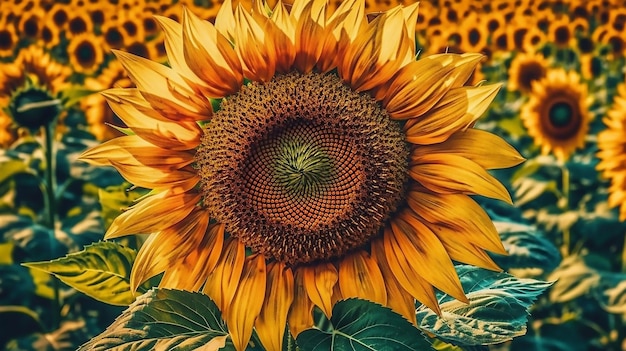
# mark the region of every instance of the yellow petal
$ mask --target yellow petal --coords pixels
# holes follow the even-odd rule
[[[197,96],[193,89],[177,72],[170,68],[158,63],[139,56],[116,50],[112,51],[128,73],[128,74],[146,100],[158,111],[164,114],[171,116],[185,119],[200,120],[208,119],[212,113],[211,105],[208,101],[201,97]]]
[[[135,135],[129,135],[116,138],[103,143],[84,152],[78,158],[96,166],[109,166],[113,165],[111,161],[121,165],[132,164],[140,164],[166,171],[171,171],[180,169],[190,164],[194,161],[194,155],[188,152],[168,150],[156,146]]]
[[[290,16],[281,0],[279,0],[272,13],[271,18],[271,22],[274,23],[273,30],[270,34],[274,37],[273,41],[275,46],[276,66],[276,70],[281,73],[287,73],[291,71],[293,63],[295,59],[296,52],[295,47],[295,33],[296,23],[294,19]]]
[[[259,316],[255,323],[255,328],[261,342],[266,350],[270,351],[275,350],[279,351],[283,350],[283,340],[287,319],[288,312],[294,298],[294,278],[291,268],[287,268],[283,262],[274,262],[268,265],[267,280],[267,286],[265,292],[265,299]]]
[[[418,15],[418,8],[419,2],[418,2],[402,8],[403,15],[405,20],[405,26],[407,30],[407,35],[409,39],[413,42],[411,47],[415,49],[416,45],[415,38],[415,28],[417,23]],[[415,52],[412,54],[415,55]]]
[[[166,270],[164,275],[160,283],[160,286],[192,291],[199,291],[209,275],[215,267],[221,254],[224,237],[224,228],[223,224],[212,224],[207,232],[208,214],[207,215],[206,223],[199,222],[201,225],[197,227],[194,234],[196,238],[196,244],[193,249],[179,261],[172,263],[171,268]],[[179,235],[176,226],[163,232],[171,232],[167,235]]]
[[[374,259],[372,259],[365,251],[356,251],[356,252],[344,258],[339,265],[339,284],[341,291],[342,297],[356,297],[379,303],[383,305],[387,305],[387,294],[385,289],[380,288],[385,285],[382,274]]]
[[[364,11],[365,7],[365,0],[348,0],[341,3],[341,4],[327,21],[325,29],[324,41],[322,53],[318,60],[317,67],[320,72],[327,72],[333,69],[337,66],[338,58],[342,56],[350,43],[354,41],[359,33],[365,28],[366,24]]]
[[[501,86],[500,84],[491,85],[476,87],[467,87],[452,89],[431,109],[424,115],[417,119],[406,129],[407,141],[414,144],[426,145],[443,142],[456,132],[467,129],[471,125],[484,113],[497,94]]]
[[[229,41],[234,42],[234,35],[237,23],[235,20],[232,1],[230,0],[224,0],[219,9],[215,19],[215,28],[229,40]]]
[[[448,79],[453,73],[453,69],[449,66],[445,67],[435,60],[427,60],[424,59],[412,62],[401,68],[388,85],[386,90],[379,89],[376,96],[382,98],[382,104],[393,119],[403,119],[420,117],[438,103],[449,90],[450,85],[446,83]],[[380,96],[383,92],[385,96]]]
[[[302,267],[295,270],[294,279],[294,298],[291,306],[289,310],[288,319],[289,329],[295,339],[299,333],[313,326],[313,320],[312,311],[314,306],[307,292],[304,281]]]
[[[506,254],[499,235],[492,221],[483,209],[470,197],[464,194],[435,194],[424,190],[420,191],[415,188],[408,190],[407,203],[412,210],[422,218],[435,225],[450,227],[457,231],[459,240],[465,241],[496,253],[502,254]]]
[[[217,98],[227,96],[238,91],[243,83],[242,67],[236,52],[231,46],[230,42],[209,22],[200,19],[185,7],[183,14],[182,24],[183,28],[183,44],[185,60],[192,71],[205,82],[208,87],[209,96]]]
[[[460,262],[495,271],[502,271],[502,270],[483,249],[471,243],[468,235],[459,234],[458,230],[443,226],[430,223],[425,223],[441,241],[451,259]]]
[[[194,193],[180,192],[174,189],[156,194],[146,198],[121,214],[112,222],[105,235],[105,239],[110,239],[132,234],[149,234],[159,232],[176,224],[185,219],[194,208],[200,197],[199,195]]]
[[[436,193],[447,194],[459,193],[473,195],[480,195],[504,201],[510,204],[513,203],[507,190],[496,178],[491,175],[483,168],[474,162],[464,157],[450,154],[444,154],[438,153],[411,157],[409,175],[426,188]]]
[[[236,350],[241,351],[245,350],[251,336],[254,323],[261,310],[263,304],[266,286],[266,267],[265,260],[263,255],[255,255],[246,259],[241,275],[241,278],[234,296],[230,305],[225,314],[225,320],[228,326],[229,333],[232,339]]]
[[[109,159],[111,165],[116,168],[122,177],[134,185],[159,191],[171,188],[179,188],[183,191],[188,191],[195,187],[200,179],[196,172],[189,167],[182,169],[176,169],[170,170],[159,167],[153,167],[140,163],[138,159],[134,158],[128,158],[126,163],[122,163],[118,162],[112,158]]]
[[[439,305],[432,285],[421,276],[415,268],[413,268],[415,257],[410,256],[414,250],[412,246],[405,248],[402,246],[404,242],[398,241],[395,234],[390,228],[386,228],[383,236],[384,250],[387,266],[401,287],[408,292],[420,302],[439,314],[441,313]],[[391,306],[392,303],[401,304],[399,308],[403,308],[403,300],[399,301],[395,301],[393,297],[402,296],[402,294],[395,293],[392,298],[392,293],[390,290],[388,298],[388,302]],[[385,269],[385,264],[380,266]],[[426,264],[424,261],[419,264]],[[391,284],[389,288],[394,287]],[[386,273],[385,276],[390,276]]]
[[[332,301],[333,289],[338,279],[338,273],[333,263],[327,262],[304,267],[301,268],[303,273],[304,285],[310,300],[324,312],[328,318],[332,313]]]
[[[189,150],[193,149],[199,145],[202,134],[203,135],[201,127],[194,121],[176,120],[167,119],[153,109],[143,97],[139,91],[135,89],[119,89],[108,89],[103,94],[112,110],[135,134],[154,145],[167,149],[174,150]]]
[[[452,54],[447,53],[443,54],[436,54],[427,56],[422,59],[429,60],[437,60],[445,66],[449,66],[454,67],[455,73],[451,83],[451,88],[457,88],[463,86],[471,76],[480,62],[484,59],[484,55],[476,53]]]
[[[176,264],[183,261],[186,256],[193,251],[198,249],[208,225],[209,217],[207,211],[197,210],[190,214],[187,218],[171,227],[150,236],[143,244],[140,249],[134,262],[130,280],[131,289],[135,291],[140,284],[152,277],[171,268]],[[221,247],[217,250],[221,252]],[[202,279],[206,279],[205,275]]]
[[[296,51],[296,55],[294,63],[294,67],[301,73],[310,73],[317,62],[322,53],[324,40],[319,40],[326,35],[325,26],[325,20],[326,2],[321,2],[317,0],[313,0],[313,2],[309,3],[304,9],[300,18],[296,25],[295,45]],[[292,7],[292,15],[294,9]],[[316,6],[320,4],[323,6]]]
[[[377,262],[383,277],[385,289],[387,296],[387,301],[386,305],[393,309],[395,312],[399,313],[416,326],[415,301],[414,297],[401,286],[391,269],[385,255],[385,250],[382,238],[378,239],[371,242],[372,258]],[[438,306],[437,301],[434,297],[433,287],[428,284],[424,284],[425,286],[421,294],[427,296],[422,300],[431,301],[430,305],[433,310],[437,310]],[[408,275],[415,275],[410,273]]]
[[[486,131],[475,129],[469,129],[454,133],[443,143],[432,145],[425,145],[415,149],[412,153],[414,155],[424,155],[434,153],[446,153],[453,154],[467,158],[475,162],[485,169],[492,169],[513,167],[524,161],[524,158],[509,144],[504,140],[496,135]]]
[[[257,23],[253,16],[247,13],[240,3],[235,13],[235,18],[237,25],[234,32],[235,46],[236,51],[242,63],[244,76],[250,80],[266,82],[270,80],[274,75],[276,66],[276,53],[271,35],[266,34],[273,24],[271,21],[265,20],[264,23]]]
[[[233,238],[229,238],[226,243],[221,257],[212,273],[208,276],[203,292],[209,296],[217,305],[223,315],[226,314],[239,284],[245,260],[245,247],[243,243],[238,240]]]

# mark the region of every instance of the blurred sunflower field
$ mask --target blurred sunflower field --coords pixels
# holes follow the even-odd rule
[[[316,13],[320,1],[252,3],[228,12],[212,0],[0,0],[0,347],[6,350],[447,350],[581,350],[626,350],[626,2],[613,0],[422,0],[418,4],[396,0],[332,1]],[[400,192],[384,209],[383,224],[371,225],[375,232],[347,249],[323,248],[310,254],[276,234],[287,246],[274,251],[246,233],[269,226],[265,222],[244,227],[252,212],[231,204],[248,201],[230,190],[244,182],[227,172],[205,171],[229,162],[228,153],[256,136],[244,131],[252,124],[236,106],[256,111],[256,100],[264,99],[260,82],[291,85],[303,83],[289,70],[340,77],[359,100],[367,91],[399,127],[379,136],[387,144],[399,137],[402,147],[370,155],[374,166],[389,158],[405,160],[382,170],[395,175],[379,182],[401,184],[368,192]],[[282,149],[288,155],[277,179],[301,194],[320,184],[331,188],[323,173],[330,161],[319,150],[293,142]],[[455,66],[439,76],[404,72],[412,64],[376,67],[388,43],[410,46],[411,61],[424,62],[424,71]],[[477,103],[465,103],[462,115],[477,114],[460,122],[444,116],[454,113],[456,95],[437,89],[460,76],[467,80],[455,86]],[[343,55],[359,63],[333,66],[322,44],[316,54],[305,45],[332,37]],[[263,162],[245,163],[245,169],[262,169],[265,160],[284,160],[273,152],[271,138],[264,138],[256,155]],[[503,184],[498,194],[446,185],[454,177],[481,184]],[[442,145],[456,149],[443,168],[423,166],[420,160],[447,152]],[[297,45],[290,62],[280,55],[289,50],[277,40],[262,48],[259,32]],[[224,138],[200,137],[195,130],[228,133],[228,113],[243,117]],[[296,164],[311,178],[302,186],[285,170]],[[228,91],[229,66],[243,70],[233,85],[247,89]],[[294,130],[283,143],[315,132],[316,125]],[[137,159],[167,179],[166,185],[136,166]],[[398,103],[394,96],[408,96],[415,89],[418,107]],[[197,184],[225,197],[194,197]],[[215,114],[215,123],[201,119],[195,105]],[[212,52],[197,44],[204,36],[214,38]],[[294,207],[301,212],[325,210],[327,197],[320,206]],[[277,109],[295,99],[273,95]],[[421,109],[423,116],[409,119],[401,111]],[[208,96],[203,106],[184,89]],[[211,161],[189,154],[190,150],[211,153]],[[353,124],[324,120],[344,127],[352,138]],[[418,232],[416,242],[395,232]],[[197,68],[215,61],[222,71]],[[273,65],[264,66],[251,57],[258,54]],[[174,185],[186,188],[185,193],[171,195]],[[370,230],[361,224],[345,232]],[[164,71],[182,72],[178,81]],[[139,207],[156,199],[165,204]],[[323,90],[332,86],[310,79]],[[181,116],[178,125],[173,126],[171,115]],[[401,31],[404,42],[389,36]],[[426,137],[415,130],[434,129]],[[198,81],[224,83],[218,88]],[[197,207],[211,208],[210,218]],[[429,122],[436,114],[446,122]],[[169,228],[149,231],[166,222]],[[212,181],[217,175],[233,181]],[[191,225],[172,219],[180,215]],[[377,119],[362,124],[377,127]]]

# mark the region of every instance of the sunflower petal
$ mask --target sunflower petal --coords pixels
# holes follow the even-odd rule
[[[287,73],[290,71],[296,56],[295,43],[296,22],[294,20],[287,11],[282,1],[283,0],[279,0],[272,13],[270,21],[274,23],[273,30],[271,33],[274,37],[273,41],[275,45],[276,55],[276,70],[281,73]]]
[[[366,25],[364,9],[365,9],[365,0],[344,0],[328,20],[325,29],[324,41],[322,54],[319,59],[317,65],[318,70],[323,73],[334,69],[337,65],[337,60],[345,51],[350,43],[354,41],[359,33],[364,29]]]
[[[338,279],[338,273],[333,263],[327,262],[304,267],[302,268],[304,285],[307,293],[311,301],[325,313],[327,317],[330,317],[332,313],[332,301],[333,289]]]
[[[386,265],[382,263],[381,268],[388,268],[392,275],[398,282],[401,288],[407,291],[420,302],[439,314],[441,313],[440,308],[434,290],[433,286],[422,277],[420,275],[417,270],[412,267],[414,263],[409,255],[413,252],[408,248],[403,248],[402,243],[397,240],[396,236],[390,228],[386,228],[383,235],[384,248],[384,252],[386,259]],[[390,291],[389,298],[389,304],[398,303],[395,299],[398,295],[392,295]],[[393,288],[392,284],[389,288]]]
[[[491,175],[483,168],[474,162],[464,157],[456,155],[439,153],[411,157],[409,175],[426,188],[434,192],[444,194],[463,193],[461,194],[480,195],[501,200],[506,202],[512,204],[511,198],[507,190],[496,178]]]
[[[283,339],[289,310],[294,298],[294,278],[291,268],[287,268],[283,262],[273,262],[268,265],[267,272],[267,287],[265,291],[265,299],[259,316],[255,323],[255,328],[261,342],[266,350],[283,350]]]
[[[158,111],[173,118],[197,120],[203,120],[208,118],[212,113],[211,105],[198,97],[193,89],[177,72],[170,68],[158,63],[136,55],[116,50],[112,51],[128,73],[130,77],[146,100]]]
[[[255,255],[245,259],[245,263],[241,275],[240,281],[231,303],[225,314],[225,318],[229,332],[236,350],[241,351],[245,350],[252,334],[252,330],[256,319],[260,312],[263,305],[263,298],[258,298],[265,295],[266,283],[266,263],[263,255]]]
[[[407,260],[410,265],[409,269],[412,269],[421,277],[440,290],[463,302],[468,302],[453,264],[443,246],[435,234],[408,211],[404,211],[391,221],[391,233],[389,243],[394,242],[402,249]],[[431,267],[437,267],[435,270]],[[387,248],[387,241],[385,245]]]
[[[185,7],[182,22],[183,30],[183,44],[185,61],[192,71],[206,83],[210,96],[217,98],[227,96],[239,90],[243,82],[242,66],[236,53],[229,42],[210,22],[200,19]]]
[[[159,232],[176,224],[185,219],[191,213],[201,196],[195,193],[179,192],[175,189],[171,189],[148,197],[121,214],[112,222],[105,235],[105,239],[111,239],[132,234],[147,234]]]
[[[296,55],[294,63],[294,67],[301,73],[308,73],[312,71],[322,54],[323,48],[323,42],[318,39],[325,37],[325,21],[326,1],[322,2],[313,0],[302,10],[301,17],[296,24],[295,46]],[[294,8],[292,8],[292,15],[296,5],[294,2]]]
[[[387,305],[395,311],[399,313],[416,326],[415,301],[413,296],[403,288],[392,271],[385,255],[385,250],[383,240],[378,239],[371,242],[371,256],[378,264],[382,275],[387,296]],[[438,310],[438,306],[432,286],[426,283],[422,292],[421,287],[420,288],[421,295],[426,295],[426,297],[419,300],[430,301],[429,307],[434,310]]]
[[[424,145],[439,143],[445,141],[454,133],[466,129],[471,125],[483,114],[495,97],[501,86],[500,84],[494,84],[485,86],[456,88],[449,91],[435,106],[409,126],[406,130],[406,139],[409,143]]]
[[[440,144],[420,146],[413,151],[413,155],[423,155],[435,153],[445,153],[452,154],[464,157],[475,162],[485,169],[509,168],[517,165],[524,161],[524,158],[509,144],[504,140],[496,135],[486,131],[475,129],[469,129],[453,133],[447,140]],[[497,152],[497,156],[493,155]]]
[[[387,305],[387,297],[386,290],[381,288],[385,283],[381,272],[375,261],[365,251],[358,251],[341,260],[339,267],[339,272],[338,276],[341,293],[343,297],[356,297],[379,303],[383,305]]]
[[[421,191],[414,188],[409,190],[408,195],[406,200],[409,207],[417,214],[426,221],[435,225],[453,228],[458,234],[455,236],[462,240],[498,254],[506,254],[499,235],[492,221],[483,209],[470,197],[464,194],[435,194],[425,190]]]
[[[191,190],[200,180],[199,175],[195,172],[188,169],[179,169],[167,170],[160,167],[153,167],[142,164],[135,158],[128,158],[126,163],[121,163],[110,158],[111,165],[116,168],[122,177],[134,185],[155,190],[163,190],[176,187],[186,191]]]
[[[308,295],[303,276],[304,273],[301,267],[295,270],[294,279],[294,297],[288,315],[288,319],[289,329],[294,338],[301,332],[313,326],[313,318],[312,311],[314,306]]]
[[[225,316],[238,287],[243,269],[245,258],[245,247],[243,243],[238,240],[230,237],[225,243],[223,252],[213,272],[208,276],[203,292],[209,296],[216,304]]]
[[[221,5],[216,16],[215,21],[215,28],[229,40],[229,41],[234,42],[234,35],[237,23],[235,20],[233,4],[231,0],[224,0]]]
[[[256,81],[268,82],[274,75],[276,67],[276,53],[271,35],[267,33],[274,24],[270,21],[266,21],[262,24],[258,23],[252,15],[248,14],[240,3],[235,12],[235,18],[237,25],[234,33],[235,45],[235,49],[242,63],[244,76],[249,79]]]

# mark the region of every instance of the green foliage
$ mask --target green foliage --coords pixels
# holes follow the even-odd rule
[[[528,316],[528,310],[533,302],[551,283],[529,279],[522,279],[516,278],[506,273],[497,273],[474,267],[462,265],[456,268],[469,301],[467,305],[444,294],[439,297],[442,315],[440,316],[424,306],[419,307],[416,313],[419,327],[443,340],[459,346],[493,345],[511,340],[526,333],[526,324]]]
[[[99,242],[88,246],[82,251],[70,254],[65,257],[46,262],[38,262],[24,263],[25,266],[42,270],[52,274],[68,285],[100,301],[115,305],[127,305],[136,300],[130,288],[130,273],[137,251],[122,246],[113,242]]]
[[[404,318],[390,309],[368,301],[353,298],[337,302],[334,306],[330,320],[323,318],[322,326],[301,332],[297,338],[298,347],[304,351],[320,351],[333,350],[337,351],[386,350],[402,351],[432,350],[430,345],[420,331]]]
[[[126,350],[138,351],[145,350],[216,350],[220,347],[226,346],[225,350],[233,349],[232,344],[227,338],[228,332],[217,307],[205,294],[165,289],[152,289],[140,297],[124,311],[116,321],[101,334],[79,348],[79,350],[108,350],[113,349],[121,351]]]

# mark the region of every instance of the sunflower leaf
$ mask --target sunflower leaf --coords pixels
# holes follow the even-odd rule
[[[535,277],[552,272],[559,264],[561,260],[561,256],[557,247],[533,226],[518,223],[502,221],[494,221],[494,224],[499,234],[505,248],[509,254],[506,256],[494,255],[494,261],[503,269],[512,273],[519,272],[520,274],[514,273],[516,276]]]
[[[357,351],[364,350],[432,350],[430,344],[421,333],[408,321],[388,308],[375,303],[359,299],[353,298],[337,302],[333,308],[332,316],[323,330],[318,328],[307,329],[299,334],[296,340],[299,348],[304,351],[349,350]]]
[[[442,340],[461,347],[483,345],[490,345],[504,342],[525,334],[528,314],[528,309],[534,301],[552,283],[529,279],[522,279],[516,278],[506,273],[493,272],[471,266],[463,265],[456,267],[460,279],[469,300],[469,304],[462,303],[445,294],[440,294],[439,299],[442,313],[439,317],[432,311],[424,306],[419,307],[416,312],[418,327],[433,334]]]
[[[79,350],[107,350],[114,349],[119,351],[128,350],[138,351],[147,350],[234,350],[231,342],[228,338],[228,332],[215,303],[207,295],[177,290],[155,288],[142,295],[133,303],[102,333],[80,347]]]
[[[133,302],[135,298],[130,288],[130,271],[136,255],[136,251],[113,242],[99,242],[88,246],[82,251],[70,254],[61,258],[49,261],[25,263],[23,265],[32,268],[39,269],[54,275],[63,282],[93,298],[109,304],[124,306]]]

